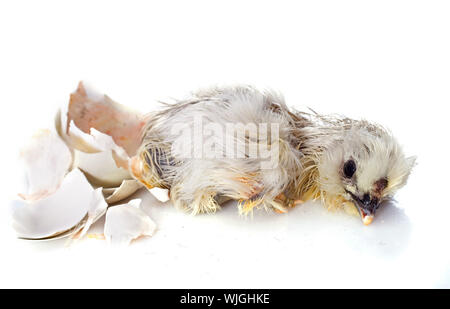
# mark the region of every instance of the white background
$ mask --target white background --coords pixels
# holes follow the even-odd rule
[[[448,106],[450,102],[450,4],[445,1],[167,1],[79,1],[3,1],[0,5],[0,27],[1,185],[0,287],[120,287],[209,288],[388,287],[450,287],[449,169]],[[271,87],[284,92],[288,105],[302,108],[309,106],[322,113],[338,113],[379,122],[391,129],[403,145],[407,154],[418,156],[418,163],[407,186],[397,195],[397,206],[386,207],[369,227],[363,226],[358,218],[325,211],[320,205],[305,204],[284,215],[256,212],[253,219],[240,219],[233,204],[216,215],[191,217],[166,205],[158,205],[151,196],[143,193],[145,207],[160,229],[153,237],[134,243],[126,250],[108,249],[101,240],[89,239],[74,247],[64,248],[64,242],[34,243],[15,240],[7,215],[8,203],[15,193],[13,182],[18,167],[13,163],[21,144],[38,128],[51,126],[55,109],[66,102],[79,80],[85,80],[117,101],[145,112],[153,110],[160,99],[183,96],[191,90],[217,83],[241,82]],[[95,227],[101,231],[101,222]]]

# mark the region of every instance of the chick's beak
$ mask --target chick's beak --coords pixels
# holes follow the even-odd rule
[[[358,210],[359,213],[361,217],[363,224],[367,226],[367,225],[371,224],[374,218],[376,210],[377,210],[379,206],[379,202],[378,198],[374,197],[372,197],[368,194],[363,194],[365,195],[361,198],[351,193],[349,194],[352,196],[353,202]]]
[[[367,226],[367,225],[371,224],[374,218],[374,213],[368,212],[366,212],[366,210],[358,206],[359,211],[363,224]]]

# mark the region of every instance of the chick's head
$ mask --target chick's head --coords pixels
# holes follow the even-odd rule
[[[383,129],[366,125],[362,123],[345,131],[321,156],[317,166],[318,170],[318,183],[320,191],[327,197],[345,201],[354,206],[360,215],[365,225],[371,224],[377,210],[383,201],[392,197],[398,189],[405,185],[412,169],[415,164],[415,157],[406,157],[397,141],[389,132]]]

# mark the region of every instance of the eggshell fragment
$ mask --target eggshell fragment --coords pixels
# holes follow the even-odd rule
[[[132,240],[142,236],[152,236],[156,229],[156,225],[146,213],[139,208],[141,201],[140,199],[135,199],[126,204],[111,207],[107,210],[104,231],[105,237],[108,243],[116,245],[128,245]]]
[[[74,165],[86,173],[89,180],[96,185],[106,187],[117,187],[126,179],[130,179],[131,175],[128,170],[129,158],[126,152],[123,148],[116,145],[111,136],[105,134],[94,129],[90,129],[90,134],[85,133],[77,128],[72,122],[68,135],[62,126],[64,120],[63,114],[59,113],[56,118],[56,128],[59,133],[73,151],[74,155]]]
[[[94,137],[89,134],[85,133],[79,129],[73,124],[69,122],[69,128],[67,125],[67,107],[62,107],[57,113],[55,117],[55,126],[56,130],[59,135],[66,143],[70,149],[74,149],[88,153],[96,153],[102,151],[95,146],[95,142]]]
[[[70,130],[70,123],[73,122],[79,129],[85,133],[89,133],[91,128],[93,128],[112,137],[115,143],[124,149],[130,157],[135,154],[140,145],[142,130],[146,122],[143,115],[111,100],[108,96],[99,94],[94,91],[80,82],[76,91],[71,94],[67,114],[67,124],[66,133],[68,134]]]
[[[133,179],[129,179],[131,180],[124,180],[120,186],[121,187],[115,188],[107,188],[103,189],[103,193],[105,196],[106,202],[110,204],[118,202],[126,198],[127,198],[144,186],[138,181]]]
[[[71,149],[73,149],[75,161],[74,166],[79,167],[87,176],[89,181],[96,185],[106,187],[119,187],[123,180],[133,178],[129,172],[129,153],[134,153],[141,143],[141,130],[145,123],[144,117],[137,113],[128,109],[105,96],[97,94],[87,88],[80,82],[79,87],[72,95],[68,106],[61,109],[56,116],[55,123],[57,131]]]
[[[72,238],[76,240],[80,239],[84,236],[94,222],[95,222],[99,219],[106,213],[108,205],[103,196],[102,189],[103,188],[99,188],[94,191],[94,194],[89,207],[87,215],[87,219],[81,224],[77,231],[73,234]]]
[[[101,212],[106,210],[106,204],[100,190],[94,190],[80,170],[75,169],[68,173],[56,192],[41,199],[33,201],[21,200],[23,199],[12,201],[13,226],[19,238],[34,239],[49,239],[61,236],[67,236],[77,232],[88,222],[91,223],[98,219]]]
[[[109,203],[115,203],[128,197],[143,186],[140,182],[132,178],[129,169],[130,156],[134,156],[141,142],[142,130],[145,124],[145,117],[113,101],[109,97],[97,94],[80,83],[76,91],[71,95],[69,104],[58,112],[55,119],[56,132],[41,131],[28,147],[23,150],[21,156],[25,164],[25,181],[26,187],[12,204],[14,226],[19,237],[29,239],[52,239],[71,235],[74,240],[84,236],[91,225],[105,214]],[[138,235],[152,235],[155,223],[138,208],[131,210],[121,210],[129,215],[124,217],[140,222]],[[128,227],[131,236],[138,231]],[[112,211],[112,222],[117,221]],[[96,191],[92,185],[100,186]],[[108,190],[101,187],[113,187]]]
[[[25,187],[19,195],[22,198],[30,201],[39,199],[51,194],[57,190],[67,172],[72,164],[72,156],[68,147],[55,132],[48,130],[39,130],[32,138],[28,145],[21,150],[20,155],[21,162],[24,169]]]
[[[87,153],[75,151],[74,165],[76,166],[84,172],[88,178],[90,182],[96,185],[104,187],[115,187],[120,186],[125,179],[131,178],[130,174],[126,168],[118,167],[113,157],[113,151],[107,151],[96,153]]]
[[[152,195],[158,200],[161,202],[165,203],[166,202],[169,200],[169,190],[156,187],[153,188],[149,190]]]

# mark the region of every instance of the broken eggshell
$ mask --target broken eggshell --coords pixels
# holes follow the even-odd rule
[[[139,199],[135,199],[126,204],[119,205],[110,207],[106,214],[104,233],[106,239],[109,244],[120,245],[128,245],[133,240],[143,236],[152,236],[156,229],[156,225],[146,213],[140,208],[141,200]]]
[[[163,203],[164,203],[170,200],[169,194],[169,190],[161,188],[155,187],[151,189],[149,189],[149,190],[152,195],[159,201]]]
[[[77,230],[72,237],[73,240],[78,240],[82,238],[87,232],[91,226],[93,224],[102,217],[106,213],[108,206],[107,202],[105,200],[102,191],[102,187],[95,190],[94,198],[91,201],[89,209],[88,208],[87,218],[81,222],[80,226]]]
[[[19,157],[23,168],[24,186],[20,191],[19,195],[22,199],[31,201],[40,199],[51,194],[57,190],[72,164],[72,156],[69,149],[56,133],[48,129],[44,129],[37,132],[31,139],[28,145],[21,150]]]
[[[30,201],[20,199],[12,202],[13,226],[17,233],[18,237],[28,239],[48,239],[63,236],[67,236],[77,232],[84,227],[86,222],[91,224],[100,217],[100,213],[106,211],[107,204],[104,200],[100,189],[94,190],[80,170],[75,169],[68,173],[57,190],[52,194],[38,200]]]
[[[125,179],[130,179],[131,175],[128,170],[128,166],[129,158],[124,149],[116,145],[111,137],[91,128],[89,136],[93,136],[94,146],[101,150],[96,153],[87,153],[76,150],[74,152],[74,165],[78,167],[87,174],[88,178],[94,183],[100,186],[107,187],[115,187],[120,186]]]
[[[72,95],[68,106],[59,111],[55,120],[56,132],[45,130],[41,131],[28,147],[21,152],[22,160],[25,164],[25,188],[12,204],[14,225],[18,236],[25,239],[44,240],[70,236],[74,239],[82,238],[92,224],[105,214],[109,203],[116,203],[130,196],[144,186],[138,181],[133,179],[129,171],[130,156],[134,155],[141,142],[141,131],[145,123],[144,117],[116,103],[107,97],[88,91],[81,82],[77,90]],[[152,220],[133,201],[124,208],[120,207],[111,212],[106,229],[110,241],[114,235],[114,241],[118,239],[133,239],[142,235],[151,235],[156,227]],[[92,185],[99,186],[96,191]],[[133,227],[130,222],[138,223]],[[118,218],[121,213],[124,217]]]
[[[12,203],[13,226],[19,237],[29,239],[53,239],[71,235],[75,233],[82,228],[86,229],[102,215],[106,212],[107,205],[100,189],[94,190],[80,171],[76,169],[68,173],[73,161],[71,151],[54,131],[44,129],[34,135],[28,145],[22,149],[20,156],[21,162],[24,169],[25,181],[25,189],[19,195],[20,199],[16,199]],[[73,199],[75,194],[77,198]]]
[[[85,172],[89,180],[96,185],[106,187],[119,187],[124,180],[133,178],[128,170],[130,157],[134,155],[140,145],[142,130],[145,124],[145,117],[115,102],[108,97],[97,93],[80,82],[76,91],[71,94],[69,104],[61,109],[56,116],[55,123],[58,132],[68,145],[74,151],[75,165]]]
[[[72,149],[74,160],[74,165],[86,173],[90,181],[98,186],[109,187],[119,187],[123,180],[132,178],[128,170],[128,164],[129,158],[124,149],[116,145],[111,136],[109,136],[92,128],[88,134],[81,131],[75,125],[71,125],[69,131],[69,135],[65,134],[62,127],[58,127],[58,123],[62,123],[63,115],[59,113],[57,121],[57,131],[66,142],[68,146]]]
[[[89,134],[91,127],[113,138],[114,143],[125,150],[129,157],[134,156],[140,146],[142,131],[146,123],[145,117],[141,114],[111,100],[108,96],[99,94],[94,91],[80,82],[76,91],[71,94],[69,105],[67,110],[66,129],[66,134],[69,134],[70,128],[70,124],[73,120],[74,125],[84,133]]]
[[[115,188],[105,188],[103,189],[103,193],[107,202],[111,204],[118,202],[130,196],[143,187],[143,186],[139,181],[132,179],[128,180],[124,180],[120,186],[121,187]]]
[[[128,197],[142,187],[139,182],[133,179],[132,173],[129,173],[131,159],[135,154],[140,145],[142,133],[146,120],[144,116],[115,102],[108,97],[97,93],[80,82],[75,92],[71,94],[70,103],[57,114],[56,121],[56,128],[61,136],[74,151],[75,165],[79,167],[93,184],[105,187],[104,193],[108,203],[115,203]],[[150,191],[159,200],[165,203],[168,199],[167,190],[154,188]]]

